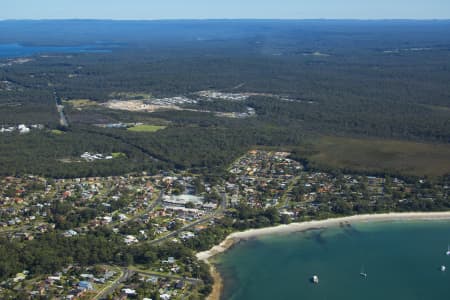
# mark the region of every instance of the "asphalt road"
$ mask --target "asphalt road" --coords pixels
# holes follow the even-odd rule
[[[122,272],[121,276],[112,283],[109,287],[105,289],[101,292],[94,298],[92,299],[104,299],[114,292],[118,287],[120,284],[126,281],[132,276],[136,273],[135,272],[126,268],[122,268],[121,271]]]

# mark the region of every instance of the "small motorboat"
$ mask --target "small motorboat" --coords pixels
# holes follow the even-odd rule
[[[364,269],[364,266],[362,266],[361,269],[360,276],[365,279],[367,278],[367,274]]]

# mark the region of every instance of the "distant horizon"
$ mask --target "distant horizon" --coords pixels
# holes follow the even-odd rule
[[[111,18],[19,18],[15,19],[11,18],[9,19],[0,19],[0,21],[120,21],[189,21],[450,21],[450,18],[169,18],[141,19],[125,18],[121,19]]]

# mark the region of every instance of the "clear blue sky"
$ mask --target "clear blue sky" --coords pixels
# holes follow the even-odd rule
[[[0,19],[63,19],[72,18],[95,19],[205,19],[228,18],[253,18],[294,19],[312,19],[316,18],[347,19],[450,19],[450,0],[1,0],[0,11]]]

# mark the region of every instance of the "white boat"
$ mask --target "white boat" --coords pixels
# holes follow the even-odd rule
[[[446,255],[449,256],[450,256],[450,245],[448,245],[448,250],[447,248]]]
[[[319,279],[317,275],[313,275],[315,276],[312,276],[311,280],[314,284],[318,284],[319,283]]]
[[[446,271],[446,266],[442,265],[441,267],[441,271],[444,272]]]
[[[364,270],[364,267],[361,268],[360,276],[364,278],[364,279],[367,278],[367,274]]]

